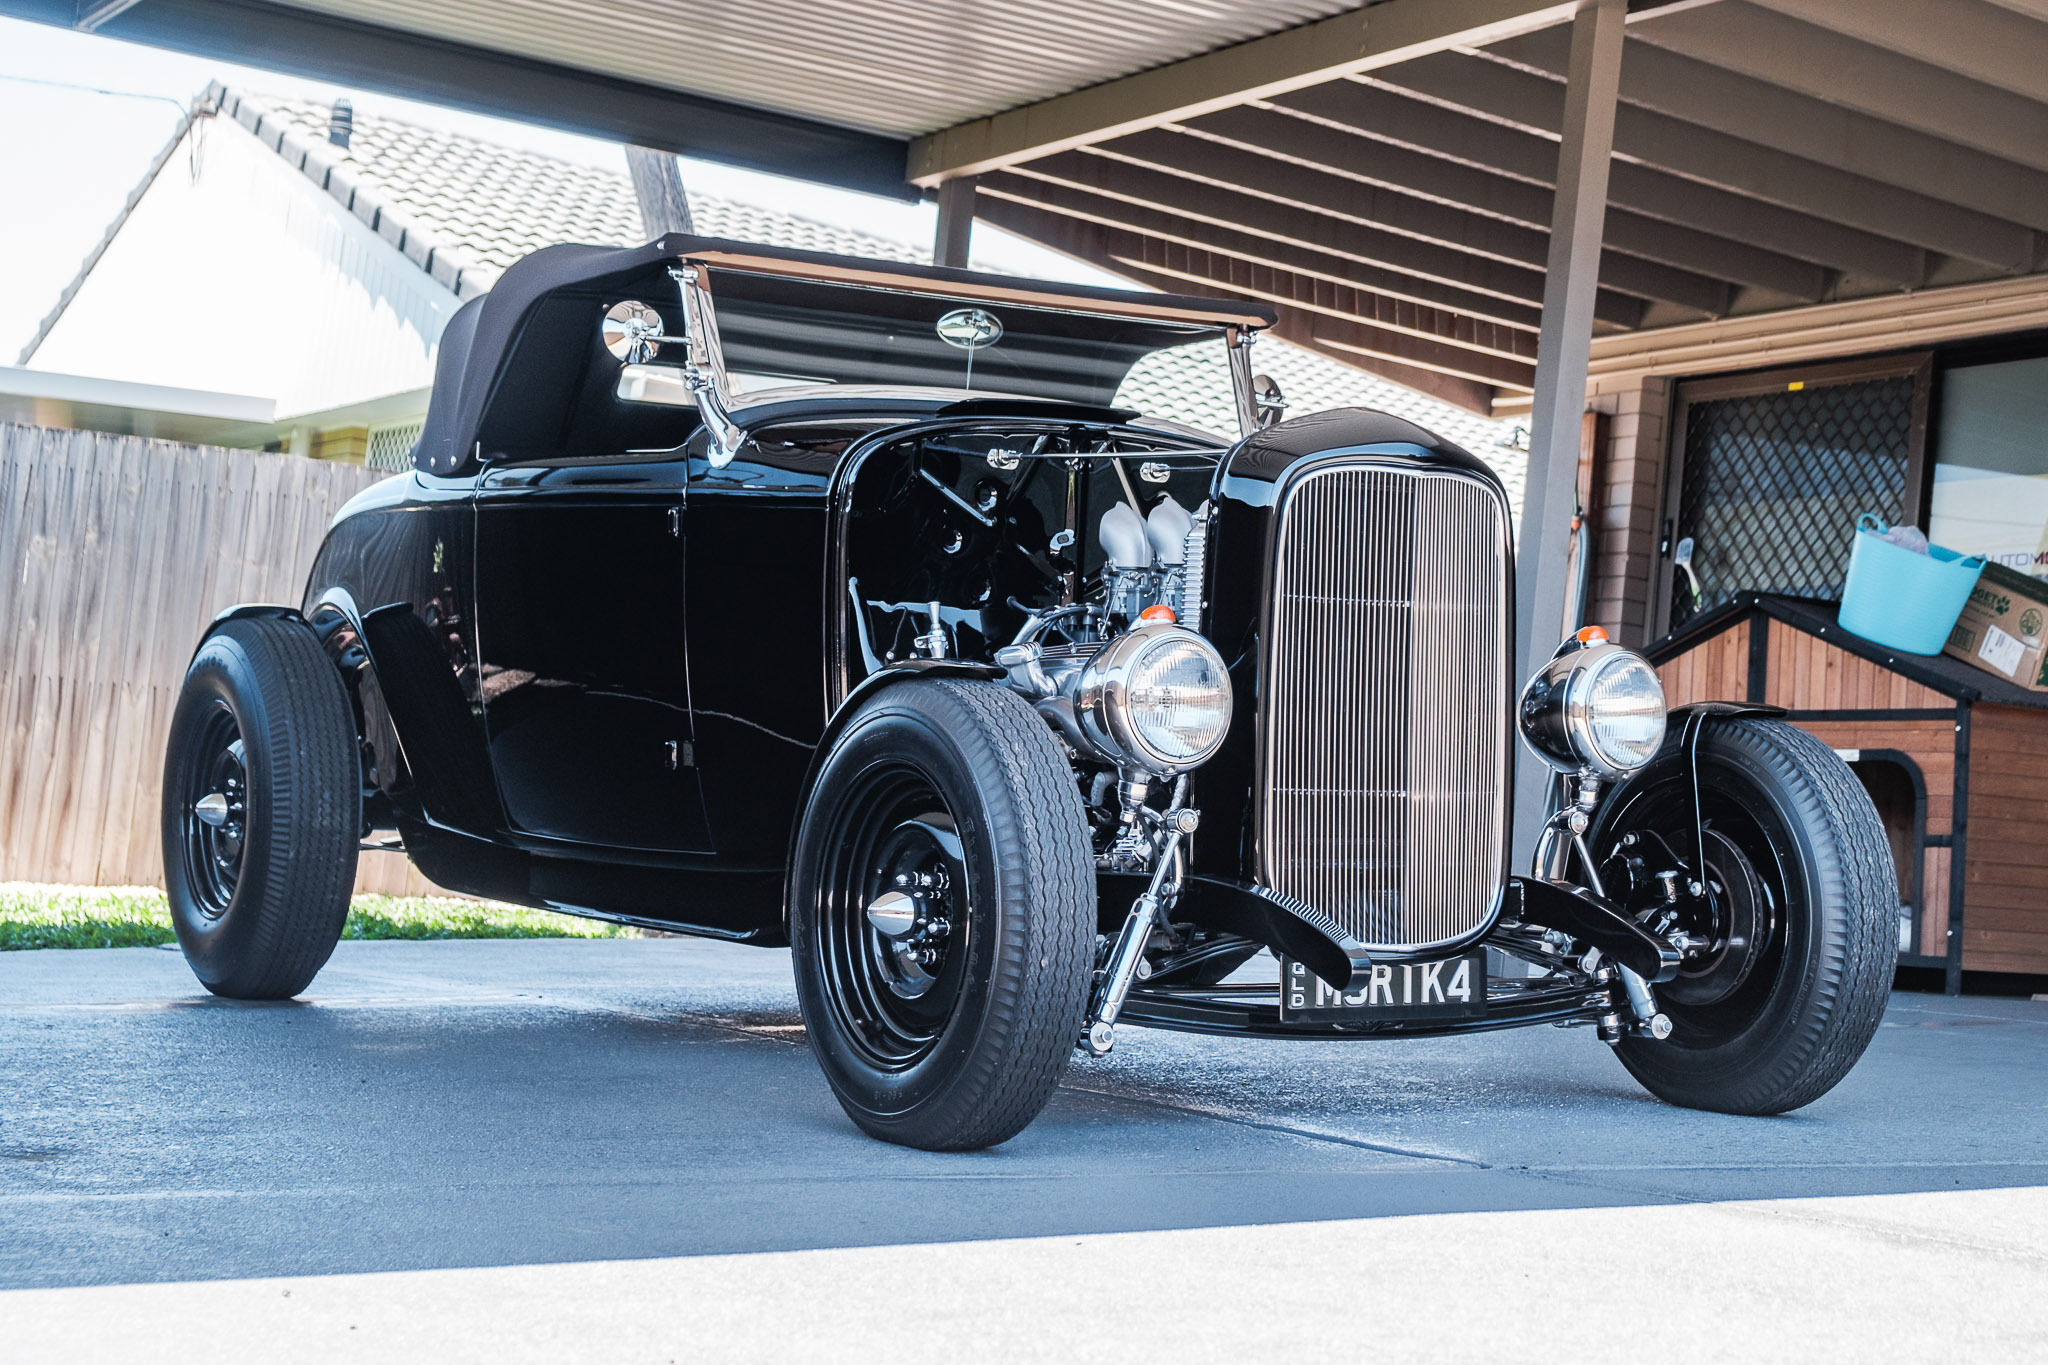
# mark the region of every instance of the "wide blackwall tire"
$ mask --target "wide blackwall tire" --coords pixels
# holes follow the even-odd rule
[[[1705,818],[1708,875],[1721,921],[1710,933],[1716,948],[1656,990],[1660,1007],[1674,1022],[1669,1040],[1627,1037],[1616,1048],[1623,1065],[1651,1092],[1676,1105],[1735,1114],[1770,1115],[1810,1104],[1837,1084],[1866,1050],[1885,1008],[1896,959],[1897,883],[1887,837],[1871,801],[1846,764],[1818,739],[1782,721],[1710,720],[1698,743],[1700,801]],[[1591,845],[1602,858],[1630,831],[1656,831],[1681,857],[1693,859],[1690,792],[1675,727],[1663,755],[1616,791],[1592,832]]]
[[[282,999],[303,992],[332,953],[348,914],[361,834],[360,762],[351,704],[333,664],[305,625],[282,619],[243,619],[225,623],[204,641],[187,672],[173,715],[163,789],[162,829],[168,898],[179,943],[198,980],[214,994],[237,999]]]
[[[1050,1099],[1081,1029],[1095,951],[1095,880],[1087,825],[1072,771],[1044,723],[1020,698],[993,683],[921,679],[888,687],[859,708],[827,756],[801,822],[791,876],[790,924],[797,991],[811,1047],[837,1097],[857,1126],[879,1139],[930,1150],[970,1150],[1001,1144],[1025,1127]]]

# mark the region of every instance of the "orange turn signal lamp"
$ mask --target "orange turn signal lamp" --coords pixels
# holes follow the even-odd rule
[[[1610,638],[1608,632],[1597,624],[1580,628],[1575,634],[1574,638],[1582,644],[1591,644],[1608,642]]]
[[[1155,604],[1144,609],[1139,616],[1140,622],[1158,622],[1173,623],[1177,622],[1177,615],[1173,608],[1164,604]]]

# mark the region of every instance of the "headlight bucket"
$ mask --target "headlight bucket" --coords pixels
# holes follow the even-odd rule
[[[1219,653],[1200,635],[1174,624],[1156,623],[1133,629],[1097,651],[1082,670],[1074,695],[1077,718],[1088,739],[1121,762],[1159,776],[1171,776],[1204,763],[1220,749],[1230,724],[1233,695],[1225,663]]]
[[[1667,705],[1655,671],[1641,655],[1607,642],[1580,645],[1573,641],[1533,676],[1520,695],[1519,720],[1522,735],[1533,751],[1548,764],[1564,772],[1593,772],[1612,779],[1625,776],[1651,761],[1664,739]]]

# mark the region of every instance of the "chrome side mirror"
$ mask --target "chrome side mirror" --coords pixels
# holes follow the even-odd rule
[[[1288,405],[1281,388],[1277,381],[1267,374],[1257,374],[1252,379],[1253,399],[1260,427],[1269,427],[1281,421]]]
[[[614,305],[603,317],[599,329],[607,351],[624,364],[640,365],[652,358],[661,343],[679,339],[666,336],[660,314],[648,304],[635,300],[625,300]]]

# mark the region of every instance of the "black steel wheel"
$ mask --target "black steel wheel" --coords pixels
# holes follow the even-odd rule
[[[846,1112],[862,1130],[888,1141],[934,1150],[973,1150],[1006,1141],[1038,1114],[1055,1087],[1081,1027],[1094,949],[1094,879],[1085,816],[1070,770],[1043,722],[1017,696],[991,683],[920,679],[891,686],[861,706],[827,755],[803,816],[791,869],[790,928],[798,996],[813,1051]]]
[[[331,954],[345,923],[361,834],[360,778],[353,710],[335,668],[305,625],[281,618],[226,622],[202,644],[187,673],[172,720],[163,787],[162,827],[168,899],[181,947],[200,982],[217,995],[246,999],[282,999],[302,992]]]
[[[1784,722],[1753,719],[1710,720],[1698,744],[1700,802],[1706,837],[1707,911],[1679,927],[1701,941],[1675,980],[1656,987],[1659,1005],[1674,1023],[1669,1040],[1627,1037],[1616,1048],[1622,1062],[1654,1095],[1687,1107],[1742,1114],[1773,1114],[1811,1104],[1841,1080],[1868,1046],[1886,1005],[1896,954],[1896,882],[1888,840],[1868,795],[1842,760],[1816,738]],[[1596,857],[1605,858],[1631,837],[1644,849],[1667,847],[1690,865],[1698,861],[1691,818],[1691,788],[1676,726],[1663,754],[1614,793],[1589,836]]]

